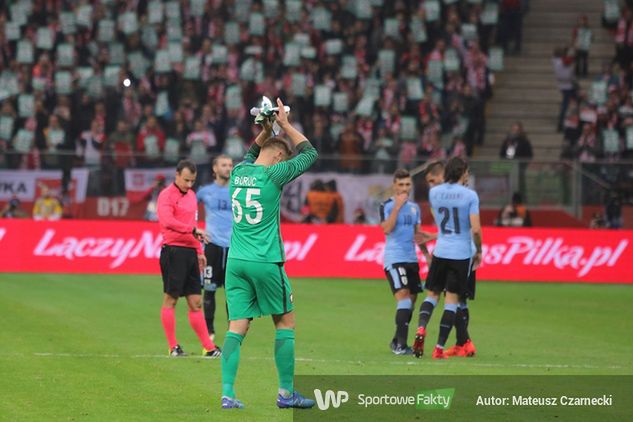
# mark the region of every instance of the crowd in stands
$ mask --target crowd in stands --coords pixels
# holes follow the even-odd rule
[[[614,161],[633,158],[633,103],[631,95],[633,84],[633,10],[622,3],[619,16],[605,15],[604,24],[613,28],[616,53],[613,60],[604,62],[601,69],[588,69],[588,56],[593,35],[586,16],[580,16],[577,24],[573,29],[570,47],[555,50],[554,59],[555,72],[563,98],[559,119],[559,130],[563,133],[565,141],[562,158],[575,159],[586,163],[601,160]],[[590,78],[589,90],[581,89],[576,78]]]
[[[264,95],[283,98],[292,108],[292,118],[316,145],[324,158],[316,169],[355,172],[392,171],[396,164],[409,167],[429,158],[471,154],[474,145],[483,142],[485,102],[491,95],[492,70],[502,69],[503,51],[497,44],[520,51],[521,0],[478,1],[464,0],[387,1],[375,0],[326,1],[322,0],[242,0],[120,1],[19,0],[0,4],[0,167],[63,169],[66,181],[72,166],[87,166],[100,184],[90,187],[107,194],[118,194],[123,187],[122,170],[129,167],[171,165],[183,156],[192,156],[204,165],[210,155],[222,152],[240,160],[256,129],[248,112]]]
[[[565,143],[560,158],[576,160],[583,164],[584,168],[612,184],[614,189],[626,192],[633,191],[633,186],[630,182],[625,186],[633,177],[627,166],[591,165],[597,161],[614,162],[633,159],[633,100],[630,92],[633,86],[633,5],[628,2],[606,1],[602,24],[614,33],[615,53],[613,60],[605,61],[600,69],[588,69],[588,58],[594,35],[586,16],[581,15],[572,31],[569,45],[554,52],[553,62],[558,85],[562,95],[562,99],[559,117],[559,131],[563,133]],[[578,82],[578,78],[589,78],[589,89],[582,89]]]

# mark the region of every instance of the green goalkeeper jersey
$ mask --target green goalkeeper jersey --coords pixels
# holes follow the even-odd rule
[[[231,241],[228,258],[262,262],[285,262],[284,248],[280,228],[280,202],[282,190],[284,186],[305,172],[316,160],[318,155],[316,150],[307,140],[297,145],[297,155],[286,161],[270,166],[253,164],[260,152],[260,147],[254,143],[246,155],[243,162],[237,165],[233,170],[230,177],[230,193],[232,202],[233,222]]]

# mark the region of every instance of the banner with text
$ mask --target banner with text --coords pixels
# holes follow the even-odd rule
[[[40,195],[42,187],[48,187],[55,196],[61,196],[61,188],[62,170],[56,170],[18,171],[12,170],[0,170],[0,203],[7,202],[13,198],[17,198],[24,203],[33,203]],[[83,203],[86,199],[86,194],[88,182],[88,169],[82,168],[72,169],[69,190],[70,197],[73,203]]]
[[[64,220],[56,222],[37,222],[29,220],[0,220],[0,247],[4,253],[0,257],[0,272],[103,273],[140,274],[159,274],[158,260],[162,240],[156,223],[113,221]],[[633,258],[632,231],[604,231],[484,228],[483,264],[478,271],[478,280],[615,283],[633,283],[633,272],[629,269]],[[290,277],[384,278],[383,261],[384,236],[377,226],[358,225],[309,225],[287,224],[282,227],[287,260],[286,268]],[[419,251],[421,274],[425,276],[428,268]]]

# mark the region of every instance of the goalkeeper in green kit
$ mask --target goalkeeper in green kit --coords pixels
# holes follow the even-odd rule
[[[280,200],[283,187],[309,169],[319,154],[305,137],[288,122],[287,112],[281,100],[277,99],[278,108],[274,114],[272,108],[264,109],[255,119],[263,128],[241,163],[234,168],[230,177],[230,191],[233,215],[233,227],[227,265],[225,286],[230,328],[226,334],[222,359],[222,408],[244,408],[243,404],[235,396],[234,385],[240,358],[240,348],[252,319],[270,314],[276,329],[274,356],[279,378],[279,392],[276,403],[279,408],[311,408],[315,402],[300,395],[293,387],[294,375],[295,323],[292,290],[284,269],[285,255],[280,229]],[[292,150],[284,139],[273,135],[272,129],[273,119],[289,138],[297,154],[291,158]]]

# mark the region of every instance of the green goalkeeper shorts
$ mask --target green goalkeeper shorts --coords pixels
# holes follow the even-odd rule
[[[290,284],[282,263],[265,263],[234,259],[229,259],[227,263],[225,283],[225,288],[229,318],[229,320],[235,320],[253,318],[269,315],[283,314],[293,310],[293,298]]]

